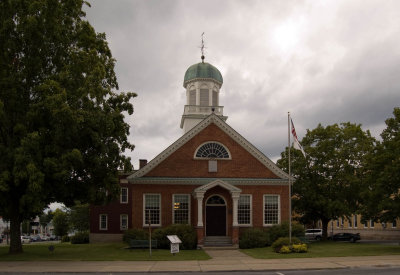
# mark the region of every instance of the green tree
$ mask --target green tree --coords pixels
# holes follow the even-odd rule
[[[53,218],[54,215],[52,211],[50,210],[46,211],[48,212],[44,212],[40,215],[39,220],[40,225],[44,228],[45,227],[50,223]]]
[[[400,216],[400,108],[395,108],[393,112],[394,118],[388,118],[385,122],[387,127],[381,132],[382,141],[377,144],[375,152],[369,157],[367,180],[364,187],[363,198],[362,213],[363,219],[367,220],[371,219],[376,221],[385,222],[391,222]]]
[[[72,207],[71,208],[69,219],[71,228],[78,231],[82,232],[84,231],[88,231],[90,226],[89,221],[89,204],[82,204],[78,203]]]
[[[83,0],[9,0],[0,2],[0,180],[0,215],[10,220],[11,243],[9,253],[21,253],[20,224],[25,219],[31,219],[38,215],[52,202],[61,202],[68,206],[73,205],[74,200],[97,202],[111,199],[118,194],[117,173],[118,169],[131,170],[130,160],[122,154],[126,149],[133,150],[134,146],[128,141],[129,125],[124,122],[124,115],[133,113],[133,107],[130,100],[137,95],[133,93],[120,93],[114,92],[118,87],[114,70],[115,59],[113,59],[104,34],[96,33],[92,26],[84,19]]]
[[[56,209],[54,212],[53,220],[52,220],[54,228],[54,234],[61,237],[67,235],[70,228],[69,227],[69,220],[68,218],[69,214],[65,211],[59,210],[61,209]]]
[[[327,238],[327,228],[330,220],[343,216],[349,216],[359,210],[359,196],[365,174],[364,165],[366,157],[373,148],[374,140],[368,131],[364,132],[359,124],[343,123],[324,127],[320,125],[312,131],[308,130],[301,142],[307,154],[305,159],[300,151],[292,149],[292,174],[296,179],[293,185],[293,210],[301,216],[300,220],[304,223],[310,223],[321,220],[323,229],[323,238]],[[278,166],[287,171],[288,167],[288,151],[286,147],[286,151],[281,154],[281,158],[278,162]]]

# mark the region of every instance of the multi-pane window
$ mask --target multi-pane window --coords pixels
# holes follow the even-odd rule
[[[207,89],[200,89],[200,106],[209,106],[209,90]]]
[[[160,195],[158,194],[145,194],[144,197],[144,224],[149,226],[149,222],[152,225],[161,225],[160,214],[161,211],[160,206],[161,205],[160,200]]]
[[[372,220],[370,220],[370,228],[374,228],[374,221]]]
[[[364,228],[368,228],[368,221],[364,221]]]
[[[199,148],[198,149],[195,155],[198,158],[213,158],[227,159],[231,158],[226,148],[222,145],[218,143],[213,142],[209,142],[205,144],[204,144]]]
[[[348,227],[351,228],[352,226],[352,218],[349,218],[348,221]]]
[[[127,230],[128,228],[128,215],[126,214],[121,214],[120,217],[120,229],[123,230]]]
[[[175,194],[177,195],[173,195],[173,219],[175,224],[188,224],[189,222],[189,214],[190,208],[189,210],[190,200],[190,196],[186,194]]]
[[[344,224],[344,220],[342,216],[340,219],[340,225],[342,228]]]
[[[238,224],[243,225],[250,225],[251,223],[251,196],[249,195],[240,195],[238,203]]]
[[[107,221],[108,219],[107,214],[100,214],[99,219],[99,229],[102,230],[107,230],[107,225],[108,225]]]
[[[189,105],[196,105],[196,90],[191,90],[189,93]]]
[[[280,221],[279,200],[280,199],[279,195],[264,195],[264,225],[271,225],[278,224]]]
[[[358,216],[356,215],[354,215],[353,217],[354,221],[353,219],[354,223],[354,228],[357,228],[358,226],[358,218],[357,220]]]
[[[340,227],[339,222],[339,217],[336,221],[336,227],[339,228]]]
[[[120,199],[120,203],[128,203],[128,188],[124,187],[121,188]]]

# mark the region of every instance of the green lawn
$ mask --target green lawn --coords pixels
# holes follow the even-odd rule
[[[322,242],[314,242],[309,244],[308,251],[307,253],[299,253],[281,254],[273,252],[271,247],[248,249],[242,249],[241,251],[250,256],[255,258],[264,259],[296,258],[332,257],[361,256],[391,255],[396,254],[400,254],[400,245],[389,245],[377,244],[340,242],[324,241]]]
[[[158,249],[153,249],[151,258],[148,249],[124,249],[127,245],[123,243],[91,244],[79,244],[62,243],[54,245],[55,249],[51,253],[48,248],[50,244],[29,244],[23,245],[24,253],[17,255],[8,255],[8,246],[0,246],[0,261],[71,261],[113,261],[117,260],[126,261],[158,261],[165,260],[172,261],[195,260],[206,260],[211,258],[202,250],[182,250],[174,256],[170,253],[170,250]]]

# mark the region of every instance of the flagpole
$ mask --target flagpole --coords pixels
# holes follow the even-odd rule
[[[291,167],[290,146],[290,112],[288,112],[288,175],[289,173],[288,182],[288,187],[289,185],[288,192],[289,196],[288,200],[289,204],[289,242],[291,245],[292,225],[292,219],[291,200]]]

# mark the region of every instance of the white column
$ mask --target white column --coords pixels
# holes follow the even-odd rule
[[[203,209],[202,205],[203,205],[204,192],[196,192],[195,194],[198,204],[197,209],[198,207],[198,217],[197,226],[199,227],[203,227]]]
[[[238,218],[237,220],[238,212],[238,202],[240,194],[235,192],[236,193],[231,193],[232,197],[233,205],[233,222],[232,226],[238,226]]]

